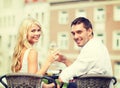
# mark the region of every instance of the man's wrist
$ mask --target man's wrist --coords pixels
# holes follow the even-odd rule
[[[68,59],[66,59],[62,62],[67,66],[69,66],[71,63],[72,62]]]

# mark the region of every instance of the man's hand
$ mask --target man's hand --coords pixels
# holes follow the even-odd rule
[[[73,63],[68,59],[66,59],[68,58],[63,55],[59,53],[58,53],[56,57],[57,57],[56,61],[61,62],[65,64],[67,66],[71,65]]]

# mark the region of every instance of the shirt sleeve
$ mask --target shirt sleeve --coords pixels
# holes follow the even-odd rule
[[[74,76],[79,76],[85,74],[89,71],[90,67],[91,69],[94,64],[94,60],[93,59],[84,57],[85,58],[80,59],[79,57],[76,61],[75,60],[73,64],[63,70],[59,76],[63,82],[64,82],[68,83],[70,79],[71,80]]]

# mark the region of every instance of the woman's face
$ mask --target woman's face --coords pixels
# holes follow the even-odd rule
[[[32,46],[35,42],[36,44],[39,40],[39,36],[40,38],[41,32],[42,32],[40,27],[39,26],[34,24],[35,25],[31,25],[33,26],[28,30],[28,34],[27,37],[28,41]]]

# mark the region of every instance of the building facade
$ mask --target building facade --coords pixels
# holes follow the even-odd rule
[[[40,37],[40,41],[37,46],[37,47],[40,52],[40,56],[42,59],[38,60],[43,63],[50,47],[58,47],[62,53],[66,55],[69,59],[74,60],[75,60],[80,51],[80,49],[74,42],[71,35],[70,30],[71,30],[70,25],[73,20],[77,17],[81,16],[86,17],[92,21],[94,32],[94,36],[100,38],[102,42],[106,45],[109,51],[112,63],[113,63],[113,71],[118,80],[118,84],[117,84],[116,88],[120,88],[120,84],[119,82],[120,78],[119,74],[120,74],[120,26],[120,1],[118,0],[108,1],[102,0],[104,1],[82,0],[83,1],[75,0],[64,0],[66,1],[60,0],[30,0],[20,0],[19,2],[15,0],[1,0],[0,3],[0,12],[1,10],[0,19],[0,75],[2,75],[10,72],[11,58],[13,51],[15,43],[18,28],[20,23],[25,17],[30,16],[31,16],[37,19],[41,23],[43,30],[44,35]],[[49,71],[55,72],[57,71],[65,68],[65,65],[56,62],[51,66]]]
[[[103,43],[105,44],[109,51],[111,60],[113,67],[113,72],[115,77],[117,77],[118,81],[116,88],[119,88],[120,86],[120,47],[120,8],[120,1],[90,1],[89,3],[77,1],[70,1],[66,2],[61,2],[63,3],[55,2],[51,3],[50,8],[51,6],[50,13],[50,41],[54,41],[55,44],[61,49],[62,53],[66,54],[71,60],[74,60],[77,56],[79,53],[80,49],[75,45],[70,32],[70,25],[74,18],[81,16],[86,17],[93,23],[94,36],[100,38]],[[54,37],[55,36],[57,37]]]

